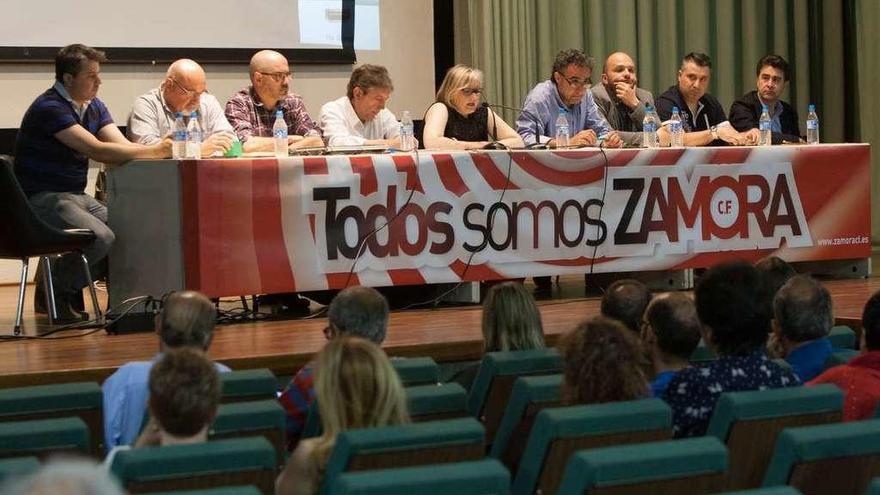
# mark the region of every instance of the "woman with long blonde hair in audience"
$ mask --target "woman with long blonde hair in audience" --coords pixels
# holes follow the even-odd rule
[[[533,297],[521,282],[509,281],[492,286],[483,303],[482,322],[483,352],[515,351],[544,348],[545,343],[540,313]],[[474,363],[457,372],[450,380],[460,384],[468,391],[478,373],[479,363]]]
[[[375,344],[364,339],[350,336],[342,336],[330,341],[319,354],[315,370],[315,391],[321,418],[323,432],[320,437],[304,440],[300,442],[276,482],[276,493],[281,494],[312,495],[319,491],[327,461],[334,447],[337,436],[345,430],[403,424],[410,422],[404,391],[397,374],[383,351]]]
[[[520,148],[524,146],[522,139],[517,132],[489,107],[480,102],[483,89],[483,75],[480,70],[460,64],[449,69],[436,95],[436,101],[426,111],[423,140],[425,149],[457,150],[480,149],[494,142],[500,143],[501,147]]]
[[[561,391],[562,402],[568,405],[604,403],[632,400],[650,396],[649,384],[645,375],[645,355],[636,334],[617,321],[606,317],[598,316],[582,323],[563,337],[560,347],[563,358],[563,383]]]

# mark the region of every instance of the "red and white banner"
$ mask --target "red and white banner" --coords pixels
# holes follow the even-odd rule
[[[358,284],[378,286],[476,280],[573,273],[666,270],[709,266],[727,258],[757,259],[774,253],[790,261],[863,258],[870,256],[870,145],[823,145],[746,148],[699,148],[650,150],[514,151],[434,153],[240,160],[209,160],[181,162],[186,286],[215,296],[335,288]]]

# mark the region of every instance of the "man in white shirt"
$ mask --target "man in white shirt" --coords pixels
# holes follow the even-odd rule
[[[232,127],[225,117],[224,112],[216,97],[207,92],[205,72],[199,64],[189,59],[179,59],[171,64],[161,85],[138,97],[134,103],[127,130],[128,137],[134,142],[149,145],[158,142],[172,131],[176,113],[180,112],[184,114],[185,123],[189,120],[191,112],[197,111],[204,136],[201,152],[202,156],[208,156],[216,152],[224,152],[230,149],[234,136]]]
[[[385,106],[393,90],[393,85],[386,67],[368,64],[364,64],[353,71],[349,81],[346,96],[327,103],[321,108],[320,123],[324,137],[329,146],[341,146],[382,145],[391,148],[400,148],[399,124],[396,118]]]

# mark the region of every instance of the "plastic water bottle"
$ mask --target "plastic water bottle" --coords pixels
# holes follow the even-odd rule
[[[651,105],[646,105],[645,117],[643,119],[643,147],[648,148],[655,148],[658,144],[658,139],[657,134],[658,122],[655,118],[654,110]]]
[[[187,123],[186,132],[187,136],[186,141],[186,157],[193,159],[201,159],[202,130],[200,126],[197,112],[193,111],[190,115],[189,122]]]
[[[186,158],[187,127],[184,121],[184,115],[180,112],[175,113],[175,119],[172,130],[172,158],[177,159],[181,159]]]
[[[281,110],[276,110],[275,119],[273,126],[274,152],[276,157],[288,157],[288,128]]]
[[[414,125],[409,111],[404,111],[401,119],[399,136],[400,140],[400,151],[413,151],[415,148],[414,129]]]
[[[555,138],[556,142],[556,147],[559,148],[568,147],[570,144],[570,131],[569,122],[567,116],[567,110],[560,108],[556,123],[556,134]]]
[[[766,104],[762,104],[762,112],[759,121],[759,129],[760,133],[759,142],[759,146],[768,146],[772,144],[771,137],[771,120],[768,108]]]
[[[815,110],[815,104],[808,104],[808,113],[806,122],[807,136],[807,144],[820,144],[819,126],[819,120]]]
[[[678,108],[673,106],[670,126],[671,142],[671,147],[684,147],[684,130],[680,112]]]

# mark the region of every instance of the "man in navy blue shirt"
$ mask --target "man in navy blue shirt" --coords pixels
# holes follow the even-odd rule
[[[828,290],[817,281],[806,275],[799,275],[792,278],[779,289],[773,301],[774,320],[772,321],[774,346],[792,367],[792,371],[804,382],[811,380],[824,371],[826,363],[834,351],[828,335],[833,324],[833,312],[832,299]]]
[[[677,76],[677,84],[672,86],[655,100],[656,110],[661,120],[667,123],[672,116],[673,109],[678,108],[685,134],[684,141],[685,146],[725,145],[725,143],[737,145],[757,145],[758,134],[756,130],[740,133],[728,122],[726,114],[719,101],[712,95],[707,92],[711,75],[711,59],[703,53],[691,52],[683,57]]]
[[[171,142],[168,138],[151,147],[130,143],[116,126],[105,105],[96,96],[100,83],[100,63],[106,60],[103,52],[75,43],[61,49],[55,59],[56,80],[53,86],[36,98],[23,117],[15,147],[15,172],[19,182],[37,214],[50,224],[60,228],[85,228],[94,232],[98,238],[84,251],[96,279],[103,276],[106,270],[105,258],[114,240],[114,233],[106,226],[107,212],[105,205],[85,194],[89,159],[109,164],[118,164],[137,158],[165,158],[170,156]],[[53,273],[59,320],[76,320],[82,316],[70,307],[71,300],[88,284],[81,263],[75,255],[67,255],[56,262]]]

